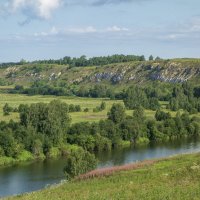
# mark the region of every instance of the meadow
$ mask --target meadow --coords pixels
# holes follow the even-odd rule
[[[120,103],[124,105],[123,101],[121,100],[114,100],[99,98],[86,98],[76,97],[58,96],[60,97],[54,96],[44,96],[40,95],[30,96],[19,94],[6,94],[2,93],[4,94],[0,94],[0,121],[7,121],[7,122],[12,119],[16,121],[20,120],[19,119],[19,114],[17,113],[10,113],[10,115],[6,116],[3,115],[3,107],[7,102],[11,107],[16,108],[21,104],[30,104],[42,102],[44,103],[48,103],[54,99],[58,99],[68,104],[80,105],[82,110],[81,112],[76,112],[70,113],[72,119],[72,123],[83,122],[96,122],[102,119],[106,119],[107,117],[107,113],[110,109],[114,103]],[[103,100],[106,104],[106,109],[102,111],[98,112],[93,112],[93,109],[100,105]],[[176,116],[176,112],[173,112],[166,109],[166,106],[168,102],[160,102],[162,110],[166,112],[170,112],[172,116]],[[145,116],[148,118],[153,118],[155,114],[155,111],[149,110],[145,110]],[[133,111],[134,110],[126,110],[127,115],[132,115]],[[89,110],[89,112],[86,112],[82,111],[86,108],[90,109]]]
[[[3,107],[7,102],[11,107],[15,108],[17,107],[21,104],[30,104],[42,102],[44,103],[48,103],[54,99],[58,99],[68,104],[80,105],[81,106],[82,112],[70,113],[72,120],[73,123],[85,121],[91,121],[89,122],[96,121],[106,118],[108,110],[110,109],[113,103],[124,103],[121,101],[111,100],[105,99],[101,99],[83,98],[73,97],[69,97],[41,96],[31,96],[16,94],[0,94],[0,120],[7,121],[11,120],[10,119],[16,120],[20,119],[18,113],[12,113],[11,112],[9,116],[3,116]],[[93,108],[94,108],[100,105],[102,101],[106,101],[106,110],[96,113],[93,112]],[[89,112],[83,112],[84,108],[89,108]]]
[[[119,103],[123,104],[123,100],[113,100],[98,98],[99,99],[89,98],[68,97],[60,96],[62,97],[50,96],[30,96],[18,94],[0,94],[0,120],[4,121],[8,121],[11,119],[15,120],[19,120],[19,117],[18,113],[10,113],[10,115],[6,116],[3,115],[3,107],[7,102],[11,107],[16,108],[21,104],[30,104],[42,102],[44,103],[48,103],[54,99],[58,99],[68,104],[80,105],[82,110],[81,112],[78,112],[70,113],[72,119],[72,123],[83,122],[95,122],[100,120],[101,119],[106,119],[107,117],[107,113],[110,109],[113,104],[115,103]],[[100,105],[103,100],[106,104],[106,109],[100,112],[93,112],[93,109]],[[153,117],[155,113],[155,112],[150,110],[146,110],[146,113],[147,117]],[[128,110],[126,111],[128,115],[132,115],[133,110]],[[85,108],[89,108],[89,112],[85,112],[83,111]]]
[[[200,200],[200,184],[199,180],[200,176],[200,154],[181,155],[165,159],[151,161],[145,161],[141,163],[137,163],[125,168],[116,167],[112,169],[112,173],[106,173],[106,171],[110,171],[110,169],[104,169],[104,174],[96,178],[82,179],[75,179],[68,183],[61,184],[56,186],[52,186],[43,190],[29,194],[19,195],[15,197],[8,197],[7,200],[55,200],[53,199],[62,200],[109,200],[150,200],[156,200],[160,199],[165,200]]]

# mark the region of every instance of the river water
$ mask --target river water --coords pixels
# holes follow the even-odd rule
[[[50,185],[58,183],[65,178],[63,173],[63,169],[66,163],[66,160],[62,158],[55,160],[50,160],[19,164],[9,167],[0,168],[0,197],[14,195],[37,190],[44,188]],[[146,146],[140,147],[133,147],[114,150],[110,152],[104,152],[97,155],[99,162],[98,168],[120,165],[131,163],[148,159],[167,157],[172,155],[185,153],[200,152],[200,138],[194,138],[190,139],[178,140],[160,144],[150,144]]]

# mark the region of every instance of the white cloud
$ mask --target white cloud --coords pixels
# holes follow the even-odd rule
[[[10,0],[10,2],[6,4],[4,10],[5,8],[8,12],[15,13],[19,11],[23,12],[26,15],[34,17],[38,17],[44,19],[49,19],[51,16],[52,12],[58,8],[60,6],[61,6],[62,1],[60,0]]]
[[[113,27],[109,27],[105,30],[108,32],[118,32],[125,31],[129,31],[129,29],[127,28],[122,28],[124,27],[121,28],[117,26],[111,26]]]
[[[8,14],[6,13],[15,14],[16,12],[20,12],[23,14],[29,19],[25,21],[25,23],[30,21],[30,20],[34,18],[49,19],[51,16],[53,11],[62,6],[85,6],[83,5],[92,6],[98,6],[110,4],[128,3],[132,2],[151,1],[153,0],[6,0],[6,3],[4,3],[0,2],[0,14]]]
[[[98,31],[92,26],[89,26],[85,28],[72,28],[64,30],[65,33],[70,33],[68,32],[75,33],[80,33],[78,34],[85,33],[94,33]]]
[[[61,35],[78,34],[91,34],[93,33],[100,34],[120,32],[128,32],[129,30],[130,29],[121,27],[123,28],[117,26],[113,26],[106,28],[102,29],[98,29],[92,26],[87,26],[89,27],[82,27],[68,28],[58,29],[55,27],[51,27],[53,28],[49,31],[45,32],[36,33],[33,35],[37,37],[42,36],[46,36]]]

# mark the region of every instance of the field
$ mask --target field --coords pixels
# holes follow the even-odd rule
[[[120,103],[124,103],[121,101],[115,101],[103,99],[80,98],[76,97],[65,97],[45,96],[31,96],[12,94],[0,94],[0,120],[7,121],[11,119],[18,120],[19,118],[18,113],[11,113],[11,115],[7,116],[3,116],[3,112],[2,109],[6,102],[7,103],[13,107],[17,107],[21,104],[29,104],[41,102],[45,103],[49,103],[51,101],[55,99],[59,99],[64,102],[68,104],[80,105],[82,109],[87,108],[89,109],[89,112],[85,113],[86,112],[70,113],[70,114],[72,118],[72,122],[90,121],[90,122],[95,121],[106,118],[107,114],[108,109],[109,110],[113,103],[119,102]],[[96,113],[93,112],[93,108],[100,105],[102,101],[106,101],[106,110]]]
[[[167,200],[200,200],[200,184],[199,180],[200,178],[200,154],[192,154],[190,155],[183,155],[157,161],[147,161],[134,165],[130,168],[124,169],[123,167],[121,172],[116,167],[109,175],[83,180],[74,180],[70,183],[66,183],[40,191],[8,198],[8,200],[52,200],[56,199],[59,200],[160,200],[158,199]]]
[[[115,103],[119,103],[123,104],[123,101],[121,100],[98,99],[90,98],[67,97],[61,96],[63,97],[49,96],[43,96],[39,95],[35,96],[30,96],[18,94],[0,94],[0,121],[8,121],[11,119],[15,120],[19,120],[19,116],[18,113],[12,113],[11,112],[9,116],[4,116],[3,113],[3,106],[7,103],[13,108],[17,107],[21,104],[30,104],[42,102],[44,103],[48,103],[54,99],[58,99],[68,104],[80,105],[82,109],[82,112],[78,112],[70,113],[72,119],[72,123],[81,122],[95,122],[107,118],[107,113],[110,109],[114,102]],[[102,101],[106,102],[106,108],[104,111],[98,112],[93,112],[93,108],[94,108],[100,105]],[[147,118],[153,118],[155,114],[155,111],[149,110],[145,110],[145,114]],[[166,107],[167,102],[160,102],[162,106],[162,110],[166,112],[169,112],[165,107]],[[134,110],[126,110],[127,115],[132,115],[133,111]],[[90,112],[83,112],[84,108],[88,108]],[[170,111],[172,116],[176,116],[176,112],[174,112]]]
[[[70,113],[72,119],[72,123],[81,122],[87,122],[85,121],[93,122],[101,120],[99,119],[104,119],[107,117],[107,113],[111,107],[113,103],[122,103],[123,105],[123,101],[119,100],[98,99],[87,98],[69,97],[65,97],[45,96],[30,96],[14,94],[0,94],[0,120],[4,121],[8,121],[11,119],[15,120],[19,120],[19,116],[18,113],[12,113],[8,116],[3,116],[3,106],[7,103],[13,108],[17,107],[21,104],[29,104],[41,102],[45,103],[49,103],[51,101],[55,99],[59,99],[64,102],[68,104],[80,105],[82,109],[88,108],[90,112],[80,112]],[[106,108],[104,111],[98,112],[93,112],[93,108],[94,108],[100,105],[102,101],[106,101]],[[147,110],[145,114],[149,117],[153,117],[154,113],[153,111]],[[127,112],[128,115],[132,115],[133,111],[129,110]]]

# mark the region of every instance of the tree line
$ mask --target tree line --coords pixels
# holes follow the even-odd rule
[[[114,99],[123,100],[127,109],[134,109],[139,106],[141,106],[147,109],[155,110],[159,109],[161,105],[160,105],[159,101],[168,101],[169,103],[167,106],[167,108],[173,111],[177,111],[181,109],[188,111],[190,114],[194,114],[200,111],[200,87],[187,82],[180,84],[158,83],[160,82],[150,83],[149,85],[141,86],[134,85],[125,90],[115,92],[109,85],[101,84],[97,84],[91,87],[81,86],[77,89],[76,89],[61,85],[56,85],[56,86],[45,84],[42,82],[36,82],[29,88],[25,88],[25,89],[21,86],[16,86],[14,90],[10,91],[13,93],[19,93],[31,95],[38,95],[36,94],[45,95],[68,96],[88,97],[97,98],[107,98]]]
[[[182,114],[178,112],[176,116],[172,117],[170,114],[157,109],[154,119],[149,119],[145,116],[143,107],[137,106],[133,112],[132,116],[127,116],[123,105],[118,103],[113,105],[107,115],[107,119],[92,123],[86,122],[76,123],[71,125],[71,119],[69,113],[69,105],[58,100],[54,100],[48,104],[42,103],[38,103],[29,105],[23,104],[19,105],[18,110],[20,117],[20,121],[18,122],[11,121],[7,123],[2,121],[0,123],[0,156],[4,156],[16,158],[25,150],[37,157],[44,155],[48,156],[49,152],[56,146],[61,152],[66,154],[64,146],[66,144],[75,144],[82,149],[70,152],[73,154],[68,157],[68,166],[66,166],[65,171],[69,176],[79,174],[95,167],[96,163],[95,157],[91,155],[96,151],[107,151],[113,148],[117,148],[123,144],[123,141],[129,141],[133,144],[146,143],[153,141],[164,141],[185,136],[194,136],[200,134],[200,120],[197,116],[191,118],[187,112]],[[80,167],[80,162],[84,161],[84,168]],[[105,108],[105,104],[102,102],[101,107]]]
[[[191,118],[188,113],[178,114],[173,118],[170,113],[166,113],[158,109],[155,115],[155,119],[147,119],[144,113],[144,109],[140,106],[136,107],[132,116],[127,116],[123,104],[114,104],[108,113],[108,118],[99,122],[92,123],[86,122],[70,124],[69,106],[67,104],[57,100],[54,100],[48,104],[42,103],[27,105],[21,104],[18,109],[20,120],[19,122],[10,121],[9,123],[3,122],[0,123],[0,137],[1,155],[5,154],[7,156],[16,157],[20,151],[24,149],[36,155],[43,154],[41,153],[47,154],[52,147],[60,146],[64,143],[76,144],[80,146],[84,149],[91,152],[106,150],[119,146],[124,141],[130,141],[134,143],[140,142],[141,138],[147,141],[156,141],[168,139],[172,137],[180,137],[186,135],[198,135],[200,130],[199,127],[199,118],[195,117]]]
[[[121,63],[135,61],[145,61],[145,59],[144,55],[139,56],[135,55],[131,55],[115,54],[116,55],[107,56],[103,56],[87,58],[85,55],[83,55],[79,57],[74,57],[66,56],[60,59],[39,60],[34,60],[36,61],[29,62],[23,59],[20,60],[20,62],[16,62],[0,63],[0,68],[4,68],[21,65],[26,64],[53,64],[64,65],[68,65],[71,67],[75,67],[94,66],[100,66],[115,63]]]

